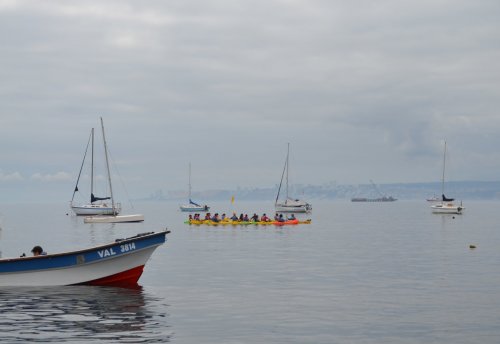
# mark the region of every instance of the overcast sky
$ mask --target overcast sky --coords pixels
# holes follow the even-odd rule
[[[290,176],[291,183],[318,184],[334,181],[340,184],[407,182],[440,181],[444,138],[448,143],[447,178],[451,180],[500,180],[500,2],[496,0],[347,1],[325,0],[294,0],[64,1],[28,1],[0,0],[0,188],[3,199],[31,200],[45,193],[53,201],[70,200],[91,127],[99,128],[99,117],[103,116],[109,148],[115,164],[131,198],[139,198],[158,190],[187,189],[188,163],[192,163],[193,190],[245,187],[271,187],[279,183],[288,141],[291,145]]]

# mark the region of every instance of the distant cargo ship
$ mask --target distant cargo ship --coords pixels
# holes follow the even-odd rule
[[[388,197],[384,196],[385,197],[375,198],[352,198],[351,201],[354,202],[392,202],[397,200],[398,199],[394,198],[391,196]]]

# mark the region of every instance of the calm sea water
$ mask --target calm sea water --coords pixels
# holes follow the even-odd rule
[[[71,216],[66,205],[0,205],[0,249],[3,257],[17,256],[39,243],[47,252],[58,252],[108,242],[118,238],[169,227],[168,242],[156,250],[141,277],[139,290],[91,287],[26,288],[0,288],[0,342],[72,342],[149,343],[153,342],[202,343],[500,343],[500,211],[500,202],[468,202],[463,216],[432,215],[426,201],[399,201],[392,203],[351,203],[347,201],[317,201],[313,202],[312,224],[289,227],[209,227],[184,225],[186,214],[179,212],[176,203],[135,203],[135,210],[145,214],[146,222],[139,224],[83,224],[82,218]],[[236,203],[236,212],[272,212],[272,203]],[[213,211],[231,212],[231,203],[212,203]]]

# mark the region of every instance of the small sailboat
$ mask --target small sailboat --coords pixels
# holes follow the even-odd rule
[[[307,213],[312,210],[312,205],[302,200],[289,197],[289,148],[290,144],[288,142],[287,154],[283,171],[275,202],[275,210],[278,212],[284,212]],[[286,188],[286,197],[284,201],[278,201],[279,199],[281,188],[285,174],[286,171],[286,182],[285,180]]]
[[[454,199],[452,198],[447,198],[444,193],[445,176],[446,156],[446,140],[444,143],[443,173],[442,174],[442,192],[441,202],[433,205],[431,207],[433,213],[444,214],[462,214],[463,210],[465,209],[462,204],[458,205],[453,203]]]
[[[433,196],[426,199],[427,202],[440,202],[441,200],[441,198],[436,195],[433,195]]]
[[[180,206],[180,210],[185,212],[206,211],[207,211],[211,208],[205,204],[206,205],[201,205],[196,203],[192,201],[191,196],[191,163],[189,163],[189,173],[188,194],[189,204],[184,204]]]
[[[92,128],[83,159],[70,204],[71,208],[76,215],[110,215],[117,214],[121,211],[121,207],[120,203],[115,203],[111,206],[104,202],[104,201],[112,199],[110,196],[102,197],[96,197],[94,194],[94,128]],[[90,195],[90,202],[86,204],[80,204],[78,205],[74,203],[75,194],[79,191],[78,186],[81,175],[85,162],[88,150],[90,143],[91,145],[91,162]]]
[[[103,121],[101,116],[101,124],[104,146],[107,173],[110,192],[110,198],[112,206],[113,213],[109,214],[101,214],[93,216],[88,216],[84,218],[84,223],[108,223],[131,222],[140,222],[144,221],[144,217],[142,214],[126,215],[118,215],[117,207],[115,205],[111,180],[111,175],[109,165],[107,146],[104,129]]]

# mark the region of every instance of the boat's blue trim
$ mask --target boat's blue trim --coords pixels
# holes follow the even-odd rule
[[[129,254],[135,251],[162,244],[166,241],[166,235],[170,231],[163,231],[156,233],[149,233],[125,239],[117,239],[115,243],[104,245],[82,250],[42,256],[7,259],[0,260],[0,274],[5,273],[33,271],[60,268],[64,268],[91,263],[120,256]]]

